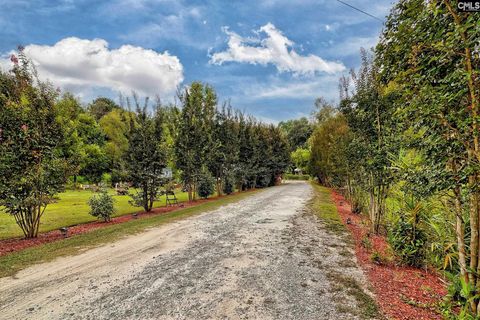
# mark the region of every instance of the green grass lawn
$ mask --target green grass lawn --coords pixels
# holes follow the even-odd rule
[[[87,201],[94,193],[89,190],[69,190],[58,195],[59,199],[56,203],[49,204],[41,220],[40,228],[40,232],[45,232],[57,229],[64,226],[69,226],[94,221],[97,219],[89,214],[89,208]],[[23,233],[16,223],[13,217],[0,210],[0,239],[4,239],[9,238],[23,236]],[[114,195],[116,212],[113,217],[120,216],[143,210],[143,208],[131,206],[128,202],[131,198],[128,196],[120,196],[116,195],[113,189],[108,192]],[[177,190],[176,195],[180,203],[188,199],[188,193]],[[165,206],[165,196],[161,196],[154,206],[157,207]]]

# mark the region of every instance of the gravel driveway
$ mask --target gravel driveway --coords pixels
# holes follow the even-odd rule
[[[240,201],[203,214],[158,227],[104,246],[89,250],[75,256],[60,258],[53,262],[36,265],[18,273],[15,278],[0,278],[0,318],[7,319],[300,319],[355,319],[368,318],[369,294],[364,292],[365,278],[356,264],[350,248],[345,242],[345,236],[331,232],[309,209],[308,203],[314,193],[310,184],[303,182],[291,182],[280,186],[260,191]]]

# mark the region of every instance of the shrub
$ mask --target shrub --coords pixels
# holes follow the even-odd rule
[[[373,246],[371,240],[366,236],[364,236],[361,241],[361,245],[366,249],[369,251],[372,250]]]
[[[374,250],[376,251],[373,251],[370,257],[371,261],[377,264],[382,265],[386,264],[387,262],[387,258],[380,253],[381,252]]]
[[[413,266],[422,266],[425,260],[426,252],[425,248],[426,242],[426,236],[423,231],[409,222],[408,222],[401,219],[393,225],[388,235],[388,240],[395,253],[405,264]]]
[[[201,174],[198,180],[197,190],[198,194],[200,197],[205,199],[207,198],[214,193],[215,183],[215,181],[211,174],[207,173],[202,173],[204,174]]]
[[[111,185],[112,181],[112,175],[108,173],[103,173],[101,178],[101,182],[104,184],[109,185]]]
[[[224,178],[223,187],[223,193],[226,194],[230,194],[234,192],[234,178],[228,175]]]
[[[114,204],[114,200],[112,196],[105,191],[101,191],[100,193],[92,196],[88,201],[88,203],[91,209],[90,212],[91,215],[103,220],[107,222],[111,220],[111,216],[115,211]]]

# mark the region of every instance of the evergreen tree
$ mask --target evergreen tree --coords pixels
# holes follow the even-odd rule
[[[140,106],[138,99],[134,94],[134,100],[136,107],[136,124],[132,124],[131,131],[129,135],[129,143],[128,150],[126,154],[126,167],[130,178],[134,185],[141,190],[136,194],[132,195],[134,205],[143,207],[146,212],[151,211],[160,187],[164,182],[162,176],[163,171],[166,166],[166,153],[162,131],[162,127],[164,122],[161,106],[157,105],[153,117],[148,111],[148,98],[146,98],[143,106]]]

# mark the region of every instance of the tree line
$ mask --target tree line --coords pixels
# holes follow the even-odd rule
[[[401,0],[392,9],[385,23],[378,45],[371,51],[361,50],[361,68],[341,78],[339,82],[340,99],[337,106],[320,98],[312,135],[305,146],[301,147],[292,154],[297,165],[302,166],[324,184],[341,189],[352,204],[353,211],[368,214],[372,233],[385,234],[396,254],[404,263],[419,266],[434,266],[445,271],[451,282],[449,293],[454,311],[447,307],[442,308],[446,318],[474,319],[480,315],[480,247],[479,243],[480,203],[479,97],[480,93],[480,21],[477,14],[457,12],[457,1],[435,1]]]
[[[20,49],[17,56],[12,56],[13,68],[7,72],[0,71],[0,205],[13,216],[26,237],[37,237],[40,220],[48,204],[54,201],[55,194],[64,190],[66,186],[75,187],[79,184],[96,184],[101,183],[114,185],[121,182],[132,184],[136,191],[132,195],[132,203],[149,211],[161,189],[171,188],[171,183],[180,182],[188,193],[190,200],[195,200],[197,196],[207,197],[215,191],[220,195],[246,189],[273,186],[290,164],[288,140],[277,126],[260,122],[225,103],[220,107],[214,87],[196,81],[178,92],[180,106],[172,104],[162,104],[158,97],[152,101],[147,98],[141,99],[135,94],[130,97],[120,97],[118,104],[109,98],[101,97],[85,106],[74,96],[67,92],[62,94],[49,83],[40,81],[32,64]],[[166,167],[174,173],[171,179],[165,174]]]

